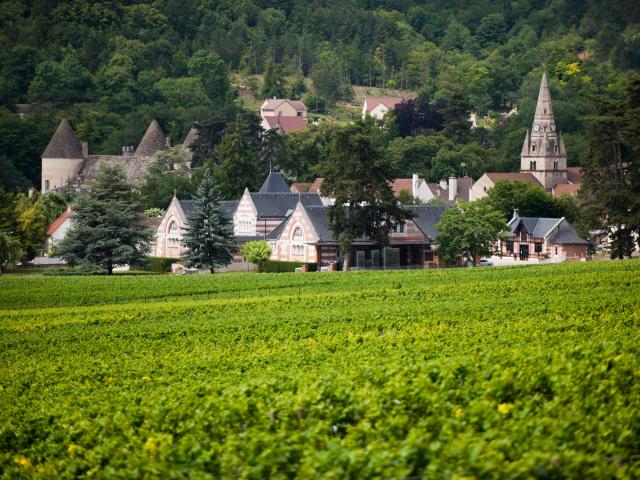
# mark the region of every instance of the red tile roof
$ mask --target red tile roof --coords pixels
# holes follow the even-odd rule
[[[307,183],[297,182],[298,183],[293,183],[290,188],[291,192],[296,193],[304,193],[308,192],[310,187],[312,184],[311,183]]]
[[[287,134],[296,131],[302,130],[306,128],[307,124],[306,119],[302,117],[294,116],[281,116],[268,116],[264,118],[270,128],[279,128],[283,133]]]
[[[316,178],[309,188],[308,191],[310,193],[318,193],[320,192],[320,188],[324,178]]]
[[[370,112],[377,106],[381,103],[385,105],[387,108],[392,109],[396,104],[400,103],[404,100],[399,97],[365,97],[366,107],[366,111]]]
[[[552,190],[554,196],[559,197],[565,195],[576,195],[582,186],[579,182],[575,184],[560,184],[555,186]]]
[[[581,167],[568,167],[567,170],[567,177],[568,181],[574,184],[580,184],[581,182],[582,175],[582,171]]]
[[[405,190],[412,194],[413,194],[413,182],[411,178],[407,179],[400,178],[398,179],[394,179],[391,185],[394,195],[397,196],[399,195],[401,191]]]
[[[56,230],[60,227],[69,216],[70,214],[70,210],[68,207],[59,217],[54,220],[47,230],[46,235],[50,236],[54,234]]]

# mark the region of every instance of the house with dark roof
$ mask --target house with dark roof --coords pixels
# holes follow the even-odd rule
[[[164,133],[156,119],[151,122],[137,147],[129,146],[122,146],[122,155],[90,155],[87,142],[79,139],[67,119],[63,119],[60,123],[42,154],[41,193],[55,191],[68,185],[81,185],[94,179],[103,164],[120,165],[124,169],[130,181],[139,182],[145,177],[148,167],[155,153],[170,147],[170,140]]]
[[[156,228],[151,254],[160,257],[180,258],[187,252],[182,242],[188,226],[187,219],[196,209],[196,205],[194,201],[190,200],[181,200],[174,196],[163,216]],[[229,219],[232,219],[238,203],[237,201],[222,201],[222,209]],[[234,256],[234,261],[241,261],[241,257],[235,258]]]
[[[364,238],[354,241],[351,262],[352,268],[422,268],[436,261],[435,254],[435,243],[438,233],[436,225],[447,206],[412,205],[405,207],[413,213],[414,218],[395,228],[390,234],[388,247],[382,249],[372,241]],[[294,209],[282,223],[266,236],[272,248],[272,259],[283,261],[295,261],[325,265],[342,262],[338,242],[329,226],[328,207],[324,205],[311,205],[299,200]]]
[[[568,221],[564,218],[521,217],[516,209],[513,217],[508,223],[509,230],[505,241],[500,241],[499,250],[502,255],[511,256],[517,260],[527,260],[534,258],[541,260],[553,259],[557,261],[573,259],[587,259],[587,252],[588,242],[580,237]]]

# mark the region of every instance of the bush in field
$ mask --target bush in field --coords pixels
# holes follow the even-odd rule
[[[258,271],[262,271],[262,267],[265,261],[269,259],[271,255],[271,249],[265,241],[252,241],[245,244],[242,249],[242,254],[246,261],[254,263],[258,266]]]

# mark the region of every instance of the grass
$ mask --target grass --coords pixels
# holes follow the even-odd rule
[[[640,264],[639,260],[504,268],[297,274],[236,274],[205,276],[78,277],[8,276],[0,279],[0,477],[9,478],[129,477],[278,478],[635,478],[640,474],[640,348],[637,341],[640,322]]]

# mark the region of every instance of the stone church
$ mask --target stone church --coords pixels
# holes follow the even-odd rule
[[[575,192],[579,189],[581,180],[581,169],[577,167],[567,167],[567,157],[564,142],[556,126],[547,76],[545,72],[541,80],[536,108],[531,131],[527,130],[521,153],[520,172],[487,172],[476,181],[471,188],[469,197],[472,201],[485,197],[489,189],[499,180],[529,182],[540,186],[554,195],[567,189],[557,187],[572,185]]]
[[[165,134],[156,119],[151,122],[137,147],[129,146],[122,146],[122,155],[89,155],[87,142],[80,140],[67,119],[63,119],[60,123],[44,151],[42,155],[42,163],[41,190],[42,194],[72,185],[82,185],[92,180],[97,174],[102,164],[119,165],[123,167],[130,181],[135,182],[141,181],[145,176],[149,165],[155,153],[159,151],[170,147],[170,139]],[[194,126],[187,135],[183,144],[188,148],[197,136],[197,131]]]

